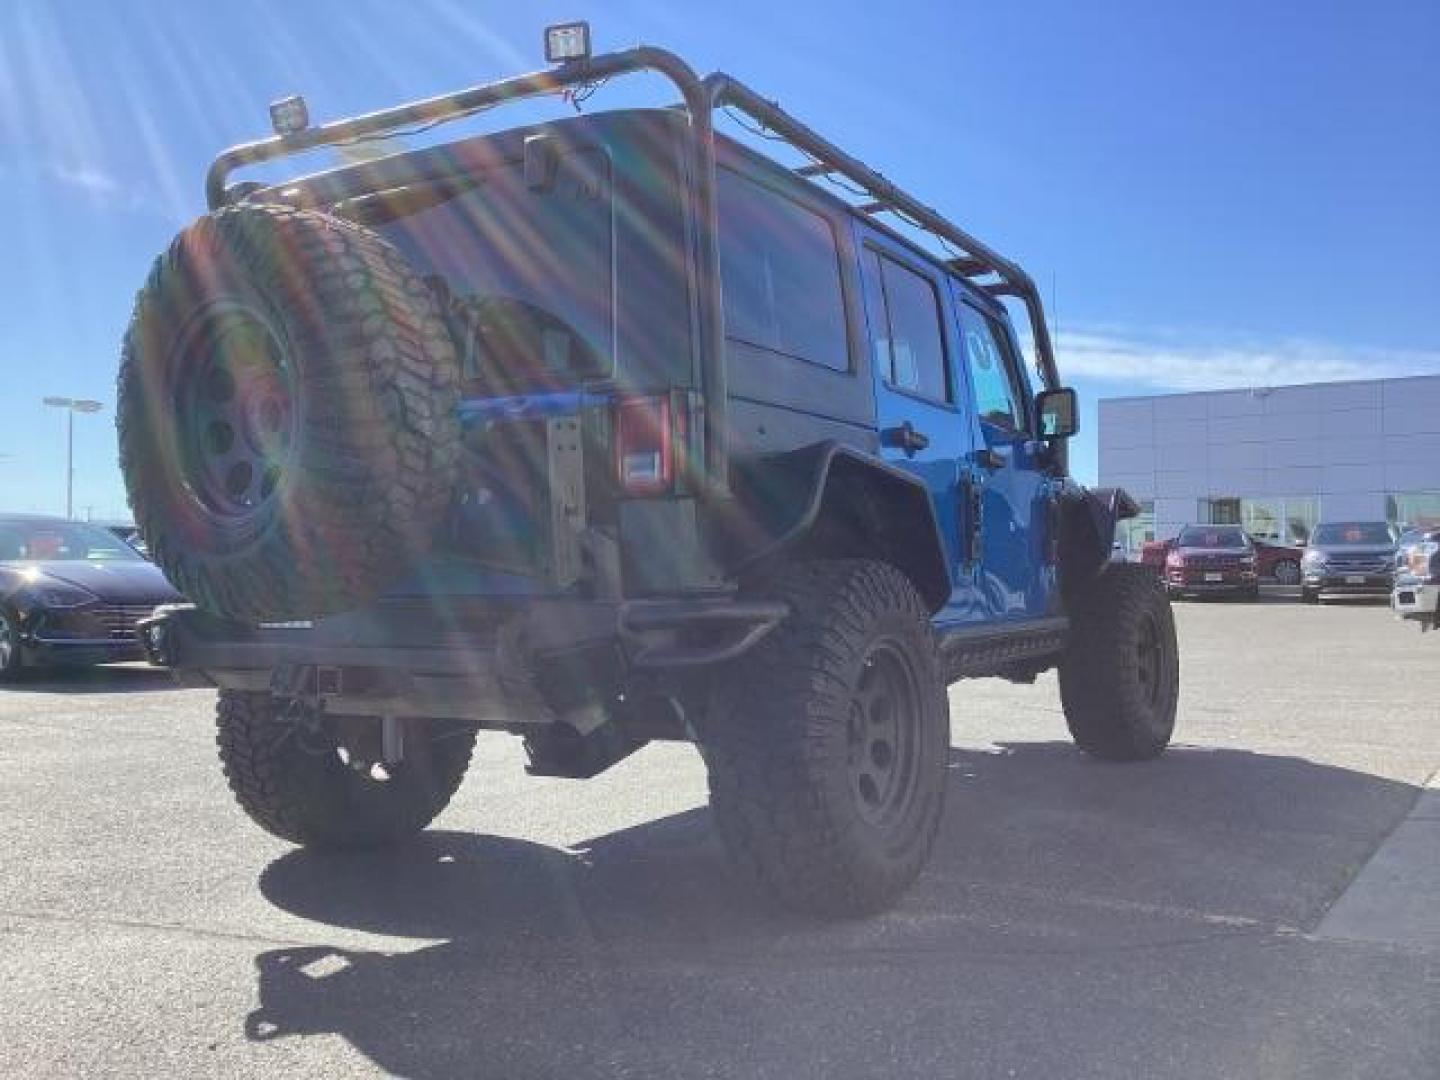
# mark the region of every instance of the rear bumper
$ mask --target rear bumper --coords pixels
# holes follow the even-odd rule
[[[188,606],[163,608],[139,626],[140,638],[150,662],[176,672],[183,682],[322,700],[329,711],[360,715],[418,715],[492,722],[522,722],[551,702],[606,687],[621,689],[633,673],[704,667],[729,661],[751,648],[784,618],[789,608],[776,602],[720,599],[615,602],[543,602],[516,609],[458,603],[447,609],[386,607],[329,618],[315,623],[250,627],[220,619]]]

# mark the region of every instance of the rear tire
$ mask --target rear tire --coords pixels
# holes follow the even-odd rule
[[[1111,761],[1133,761],[1155,758],[1167,747],[1173,733],[1178,702],[1179,677],[1178,650],[1173,617],[1168,599],[1153,578],[1124,565],[1111,565],[1075,591],[1070,600],[1070,642],[1058,668],[1061,697],[1067,724],[1076,744],[1086,752]]]
[[[123,348],[117,404],[120,461],[131,508],[152,556],[180,591],[206,609],[241,619],[303,617],[353,609],[371,599],[425,553],[449,504],[459,462],[458,361],[437,298],[399,252],[378,235],[326,214],[277,206],[243,205],[220,210],[189,225],[157,262],[139,296]]]
[[[417,721],[406,734],[404,760],[390,767],[391,778],[379,781],[342,762],[334,742],[306,735],[293,721],[278,714],[277,704],[270,694],[224,690],[220,694],[217,715],[219,753],[226,778],[239,805],[252,820],[274,836],[302,846],[324,849],[370,848],[395,843],[422,831],[445,808],[466,774],[475,742],[475,729],[467,727],[439,728]]]
[[[927,862],[942,815],[949,742],[948,706],[928,613],[913,584],[895,567],[871,560],[814,561],[790,566],[763,594],[789,603],[792,612],[772,634],[719,678],[701,730],[701,748],[707,764],[713,812],[723,843],[742,873],[790,908],[828,916],[859,916],[892,906]]]

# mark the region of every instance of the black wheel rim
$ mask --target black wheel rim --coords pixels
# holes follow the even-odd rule
[[[873,645],[862,666],[861,675],[852,700],[848,730],[848,769],[851,788],[860,817],[873,826],[886,827],[903,817],[912,802],[918,778],[918,710],[920,703],[915,677],[900,648],[893,642],[883,641]]]
[[[0,612],[0,672],[10,668],[15,646],[14,634],[10,622],[4,614]]]
[[[1136,647],[1137,679],[1144,702],[1153,709],[1157,706],[1163,693],[1165,678],[1165,650],[1159,622],[1153,614],[1146,614],[1139,622]]]
[[[188,487],[208,512],[222,519],[244,519],[276,495],[291,464],[297,425],[296,371],[288,361],[281,340],[265,321],[248,309],[229,307],[213,311],[197,324],[181,346],[186,364],[177,392],[181,466]]]

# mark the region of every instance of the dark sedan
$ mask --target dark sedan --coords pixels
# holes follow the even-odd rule
[[[26,666],[81,665],[144,659],[144,654],[135,634],[135,621],[150,614],[157,605],[181,600],[157,567],[142,558],[133,548],[104,528],[57,518],[0,516],[0,680],[12,678]]]

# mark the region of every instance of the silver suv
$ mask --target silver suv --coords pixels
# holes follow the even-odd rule
[[[1394,533],[1388,523],[1381,521],[1338,521],[1320,523],[1313,529],[1302,560],[1302,601],[1317,604],[1323,595],[1388,595],[1391,587],[1396,546]]]

